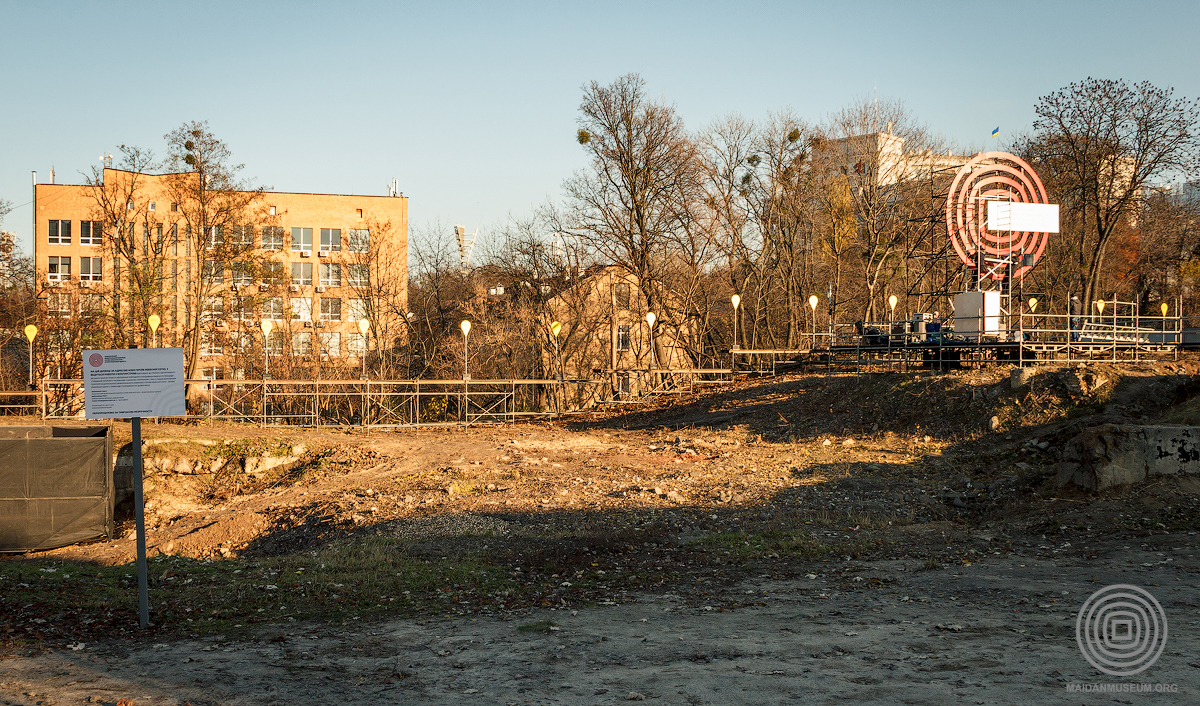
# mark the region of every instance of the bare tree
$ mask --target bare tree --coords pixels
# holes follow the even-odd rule
[[[627,74],[605,87],[594,81],[585,87],[577,138],[590,157],[590,170],[576,174],[564,184],[571,215],[571,231],[604,259],[635,275],[649,311],[661,312],[665,324],[669,324],[670,308],[663,287],[674,245],[688,238],[687,231],[697,226],[695,209],[702,199],[702,175],[696,147],[672,106],[651,102],[645,94],[645,83],[637,74]]]
[[[1077,285],[1081,287],[1086,308],[1097,294],[1109,249],[1121,226],[1140,213],[1151,179],[1193,174],[1200,156],[1200,137],[1197,133],[1200,102],[1174,98],[1173,89],[1161,89],[1147,82],[1130,84],[1122,80],[1105,80],[1089,78],[1042,97],[1036,107],[1035,135],[1017,148],[1028,155],[1064,208],[1064,236],[1070,238]]]
[[[24,389],[28,376],[26,345],[23,332],[24,327],[36,320],[36,306],[33,263],[31,258],[21,252],[11,233],[0,230],[0,389],[11,390]],[[0,226],[6,214],[11,213],[11,203],[0,198]]]
[[[203,335],[207,324],[201,308],[221,289],[226,265],[235,262],[251,263],[258,259],[248,230],[269,222],[262,199],[264,189],[241,181],[238,175],[244,165],[233,164],[230,148],[209,130],[207,123],[192,121],[184,124],[167,135],[168,152],[165,164],[168,173],[163,180],[164,190],[174,204],[180,236],[188,239],[188,261],[195,274],[187,283],[188,291],[183,304],[193,310],[186,311],[183,344],[188,377],[194,377],[199,363]]]
[[[375,353],[370,358],[370,369],[383,379],[409,376],[409,359],[402,351],[410,342],[409,328],[411,324],[408,301],[409,283],[403,275],[404,270],[395,266],[396,261],[408,261],[407,237],[397,238],[394,234],[396,226],[390,222],[370,219],[365,228],[353,230],[349,235],[347,284],[354,294],[348,316],[353,323],[364,317],[369,323],[368,336],[374,340]],[[370,340],[363,343],[369,346]]]
[[[93,203],[93,225],[98,223],[102,233],[93,233],[93,237],[102,237],[103,249],[112,265],[108,288],[80,295],[85,298],[96,298],[103,302],[102,307],[80,306],[92,313],[99,311],[106,324],[99,330],[104,340],[96,342],[103,347],[123,347],[134,344],[147,345],[150,331],[146,321],[151,313],[163,314],[161,299],[165,282],[164,256],[173,232],[158,218],[158,211],[151,211],[148,193],[149,173],[157,167],[153,153],[135,146],[120,145],[121,156],[117,170],[110,171],[107,180],[104,168],[94,166],[84,181]]]
[[[820,140],[820,149],[814,150],[818,173],[826,177],[842,176],[848,184],[858,222],[858,237],[862,262],[861,277],[865,296],[864,319],[875,321],[877,309],[882,303],[882,292],[888,282],[903,266],[903,247],[910,219],[924,214],[928,203],[916,195],[918,179],[928,173],[934,153],[941,150],[940,142],[897,100],[872,101],[861,99],[830,117]],[[839,198],[846,192],[837,187],[826,192]]]

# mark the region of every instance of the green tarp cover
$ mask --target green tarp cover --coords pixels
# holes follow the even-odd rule
[[[0,427],[0,552],[24,552],[51,549],[106,535],[111,536],[113,515],[113,492],[111,438],[106,427]]]

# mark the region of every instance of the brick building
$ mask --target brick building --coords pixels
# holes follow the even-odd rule
[[[150,175],[105,168],[102,184],[34,184],[34,257],[45,360],[44,375],[72,377],[80,349],[134,345],[182,346],[190,377],[253,379],[263,375],[308,377],[315,367],[356,370],[367,352],[396,345],[395,323],[387,319],[407,310],[407,198],[391,189],[392,195],[378,196],[264,192],[230,192],[206,205],[206,215],[178,187],[182,175]],[[162,320],[155,336],[147,323],[151,313]],[[360,333],[359,320],[369,321],[368,335]],[[269,320],[270,335],[264,335],[263,322]]]

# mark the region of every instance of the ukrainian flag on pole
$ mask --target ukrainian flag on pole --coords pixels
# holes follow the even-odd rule
[[[996,126],[991,132],[991,137],[996,138],[1000,132],[1000,128]]]

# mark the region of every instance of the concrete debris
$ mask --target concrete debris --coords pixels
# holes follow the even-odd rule
[[[1061,487],[1071,483],[1096,491],[1103,491],[1112,487],[1143,482],[1148,476],[1169,475],[1200,475],[1200,427],[1119,425],[1107,424],[1085,430],[1066,444],[1062,461],[1054,466],[1057,486]]]

